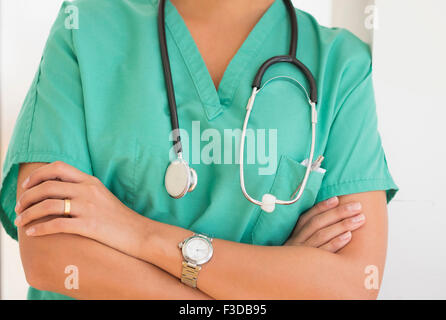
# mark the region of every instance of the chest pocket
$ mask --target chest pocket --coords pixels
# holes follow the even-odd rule
[[[300,215],[314,205],[318,193],[325,173],[312,171],[303,194],[299,201],[292,205],[276,205],[275,211],[271,213],[266,213],[259,208],[259,216],[252,232],[252,243],[258,245],[266,245],[270,246],[281,245],[287,240],[294,228]],[[273,194],[279,199],[286,200],[290,198],[305,175],[306,167],[298,162],[286,156],[281,156],[275,179],[269,193]]]

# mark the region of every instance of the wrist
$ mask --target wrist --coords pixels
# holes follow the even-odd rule
[[[178,247],[178,244],[185,239],[193,234],[191,231],[175,226],[148,219],[146,219],[145,228],[144,232],[140,238],[141,240],[139,258],[156,266],[180,279],[181,274],[181,265],[183,258],[181,251]]]
[[[159,247],[155,244],[159,241],[155,239],[158,237],[157,230],[156,226],[157,222],[149,218],[143,217],[145,216],[140,216],[141,218],[139,222],[137,223],[139,236],[138,237],[139,240],[136,246],[137,250],[137,257],[147,262],[153,263],[155,255],[155,250]]]

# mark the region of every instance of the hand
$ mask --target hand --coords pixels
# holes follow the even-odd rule
[[[323,249],[334,253],[346,246],[351,240],[352,236],[351,232],[361,227],[365,222],[365,217],[361,212],[361,203],[350,203],[338,206],[339,202],[339,198],[335,197],[319,203],[318,203],[299,218],[298,222],[292,234],[284,245],[303,245]]]
[[[27,236],[40,236],[61,233],[75,234],[90,238],[133,256],[138,255],[139,244],[143,240],[147,219],[127,207],[106,188],[96,177],[88,175],[61,161],[57,161],[40,167],[31,173],[22,186],[24,190],[17,202],[16,211],[18,215],[15,224],[19,227],[25,226]],[[65,205],[64,199],[70,199],[71,203],[70,215],[64,215]],[[53,219],[42,221],[35,221],[50,215]],[[27,225],[33,221],[37,222],[31,226]]]

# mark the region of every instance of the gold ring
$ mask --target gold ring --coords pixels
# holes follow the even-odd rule
[[[69,199],[65,199],[64,202],[64,215],[70,215],[71,211],[71,200]]]

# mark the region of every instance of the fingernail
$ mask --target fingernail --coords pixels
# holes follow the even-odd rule
[[[361,210],[361,205],[358,201],[357,203],[353,203],[348,205],[347,208],[348,210],[352,212],[357,212],[355,211]]]
[[[357,223],[361,222],[365,220],[365,216],[362,214],[359,215],[354,217],[353,216],[352,221],[353,223]]]
[[[20,226],[19,225],[22,220],[22,217],[21,216],[17,216],[17,217],[14,222],[16,226]]]
[[[333,197],[329,199],[328,198],[327,203],[328,205],[332,205],[336,203],[337,201],[337,197]]]
[[[340,239],[343,240],[347,240],[352,237],[350,236],[352,235],[350,231],[349,231],[345,233],[340,236]]]
[[[29,178],[28,176],[22,184],[22,188],[26,188],[27,184],[28,184],[30,179]]]
[[[26,230],[26,235],[30,236],[30,235],[34,234],[35,230],[35,228],[33,227],[30,228]]]
[[[16,213],[20,208],[20,201],[17,201],[15,208]]]

